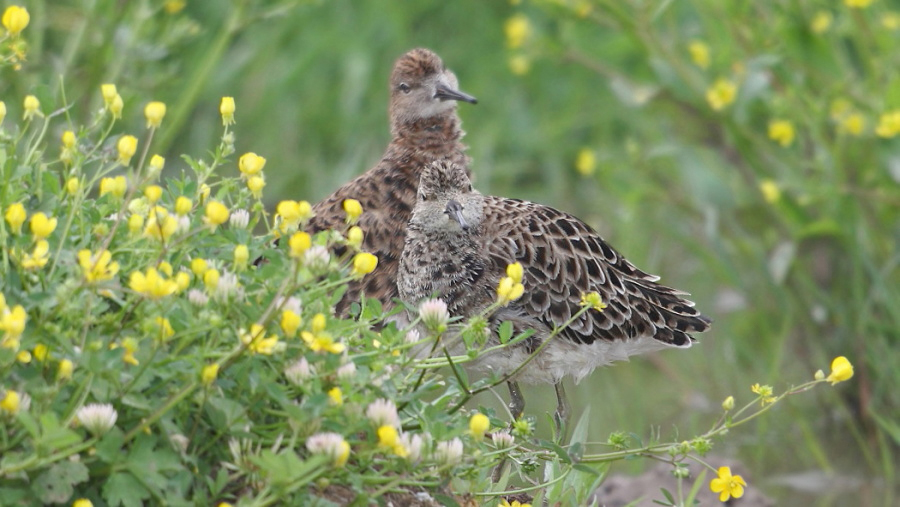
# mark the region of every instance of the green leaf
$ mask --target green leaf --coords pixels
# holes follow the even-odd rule
[[[126,507],[142,507],[145,500],[149,499],[151,495],[144,485],[129,473],[125,472],[119,472],[112,475],[104,484],[102,490],[103,496],[107,501],[111,507],[120,505]]]
[[[49,412],[41,415],[41,434],[35,443],[36,447],[50,452],[62,449],[71,445],[81,442],[81,436],[75,432],[61,425],[55,413]]]
[[[504,344],[508,342],[512,336],[513,329],[512,328],[512,321],[503,321],[499,327],[498,332],[498,337],[501,344]]]
[[[62,461],[53,465],[37,477],[32,485],[32,490],[35,494],[44,504],[65,502],[72,496],[74,491],[73,486],[87,480],[89,476],[87,467],[80,462],[68,461]]]

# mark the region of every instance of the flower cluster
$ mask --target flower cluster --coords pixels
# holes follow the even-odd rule
[[[498,284],[497,290],[498,302],[504,306],[520,298],[524,293],[524,286],[522,282],[523,276],[523,267],[518,261],[507,266],[506,272],[507,276],[501,278]]]

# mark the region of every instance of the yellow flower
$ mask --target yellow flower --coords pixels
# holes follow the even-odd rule
[[[176,200],[175,205],[175,209],[176,213],[180,216],[186,216],[191,210],[193,204],[191,200],[184,196],[179,196]]]
[[[532,507],[532,505],[528,503],[521,503],[517,500],[515,500],[511,503],[506,499],[502,499],[500,503],[499,503],[497,507]]]
[[[128,364],[135,365],[135,366],[139,364],[139,362],[134,355],[139,349],[139,344],[137,340],[133,337],[126,337],[122,342],[122,347],[125,351],[123,357],[123,361]]]
[[[73,502],[72,507],[93,507],[93,503],[90,500],[82,498],[77,500]]]
[[[776,401],[776,399],[773,395],[773,390],[771,386],[765,385],[761,385],[757,383],[751,386],[751,391],[759,395],[759,398],[762,405],[765,405]]]
[[[116,94],[108,108],[112,114],[114,119],[121,119],[124,106],[122,97],[118,94]]]
[[[0,330],[5,331],[2,342],[2,347],[16,350],[19,346],[19,339],[24,332],[28,316],[24,309],[21,305],[17,305],[11,309],[5,309],[0,316]]]
[[[504,32],[506,39],[508,49],[516,49],[521,47],[530,36],[532,29],[529,19],[523,14],[519,13],[506,20],[504,24]]]
[[[16,355],[16,360],[21,363],[26,364],[30,363],[32,359],[32,355],[29,351],[25,350],[20,350]]]
[[[246,269],[248,263],[249,257],[249,251],[247,245],[240,244],[235,246],[233,253],[233,257],[234,261],[235,271],[241,271]]]
[[[76,177],[70,177],[67,181],[65,186],[66,190],[69,195],[75,195],[81,187],[81,181]]]
[[[587,148],[582,148],[578,153],[575,163],[576,170],[583,176],[589,176],[593,174],[596,168],[596,157],[594,152]]]
[[[301,222],[304,222],[313,216],[311,205],[306,201],[293,201],[287,200],[279,202],[276,208],[276,218],[280,219],[279,228],[280,232],[286,232],[290,229],[296,228]]]
[[[145,221],[143,215],[133,214],[129,218],[128,223],[128,227],[131,234],[135,235],[139,234],[142,230],[144,226]]]
[[[377,430],[378,440],[378,447],[388,450],[399,457],[405,457],[409,455],[409,451],[403,444],[396,428],[391,425],[382,425]]]
[[[309,234],[302,231],[298,231],[291,236],[289,240],[290,253],[291,257],[300,258],[306,250],[308,250],[311,246],[311,238]]]
[[[531,60],[527,56],[520,54],[515,54],[517,55],[510,56],[507,63],[510,70],[514,75],[521,76],[527,75],[531,67]]]
[[[104,100],[106,107],[110,107],[113,102],[118,95],[117,88],[115,84],[101,84],[101,94]]]
[[[844,0],[845,5],[850,8],[864,9],[870,6],[875,0]]]
[[[372,272],[377,267],[378,261],[377,257],[370,253],[362,252],[356,254],[353,259],[353,263],[352,274],[355,276],[363,276]]]
[[[726,411],[729,411],[733,409],[735,404],[735,400],[733,396],[729,396],[723,401],[722,405],[722,409]]]
[[[287,337],[292,337],[296,335],[297,331],[302,324],[302,318],[295,312],[289,309],[284,309],[281,316],[280,323],[281,328]]]
[[[688,49],[691,59],[696,65],[702,69],[705,69],[709,67],[711,61],[710,54],[710,49],[708,45],[702,41],[698,40],[694,40],[689,43]]]
[[[501,278],[497,288],[498,301],[504,306],[515,300],[519,299],[524,293],[524,287],[522,283],[514,281],[510,276]]]
[[[820,369],[815,372],[814,377],[815,380],[821,380],[825,379],[825,375],[823,371]]]
[[[20,405],[20,398],[19,394],[15,391],[9,390],[5,394],[3,398],[0,402],[0,409],[9,413],[14,414],[18,412]]]
[[[737,95],[737,85],[730,80],[723,78],[719,78],[707,92],[706,97],[708,103],[713,110],[718,111],[733,103]]]
[[[131,135],[126,135],[119,138],[117,143],[118,157],[118,161],[123,165],[128,166],[137,148],[137,139]]]
[[[779,143],[783,147],[787,147],[791,145],[795,136],[795,132],[793,124],[787,120],[774,120],[769,123],[768,132],[769,138]]]
[[[211,189],[209,185],[205,183],[200,185],[198,191],[198,195],[200,199],[201,204],[207,200],[211,192]]]
[[[759,189],[767,203],[773,204],[781,199],[781,191],[777,183],[770,179],[763,179],[759,184]]]
[[[147,122],[147,128],[158,128],[160,125],[166,113],[166,106],[163,102],[157,101],[152,101],[147,104],[144,111]]]
[[[810,29],[817,34],[821,34],[827,31],[832,26],[833,17],[831,13],[827,11],[817,11],[813,17],[810,24]]]
[[[145,273],[137,271],[131,273],[130,278],[129,287],[136,292],[151,299],[159,299],[174,294],[178,288],[176,282],[165,278],[154,268],[150,266]]]
[[[874,132],[880,137],[887,138],[891,138],[900,133],[900,110],[897,110],[885,113],[880,116],[879,123]]]
[[[358,226],[351,226],[347,233],[347,244],[351,246],[356,249],[359,249],[361,246],[364,238],[364,234],[362,229]]]
[[[202,277],[208,269],[208,263],[202,258],[194,258],[191,262],[191,270],[197,277]]]
[[[157,317],[154,319],[154,323],[157,328],[159,332],[158,338],[161,340],[166,340],[164,339],[171,338],[175,334],[174,330],[171,325],[170,321],[164,317]]]
[[[21,203],[14,203],[7,208],[5,215],[5,220],[9,225],[13,234],[20,234],[22,226],[27,218],[27,214],[24,207]]]
[[[186,0],[166,0],[164,4],[164,9],[166,13],[171,15],[176,14],[182,10],[183,10],[186,5]]]
[[[235,111],[235,102],[233,97],[222,97],[219,110],[222,117],[224,127],[235,123],[234,115]]]
[[[266,163],[266,159],[252,152],[247,152],[239,158],[239,169],[243,176],[246,177],[253,176],[259,173],[264,167]]]
[[[58,367],[56,377],[57,380],[67,380],[71,379],[74,369],[74,365],[72,361],[68,359],[64,359],[60,361]]]
[[[339,342],[335,342],[331,335],[326,332],[309,332],[305,331],[301,333],[301,336],[313,352],[329,352],[335,354],[341,354],[345,349],[345,345]]]
[[[102,196],[109,193],[118,198],[120,198],[124,196],[127,190],[127,182],[125,176],[117,176],[115,177],[106,177],[101,179],[100,186],[100,195]]]
[[[151,158],[149,164],[149,171],[154,175],[160,173],[164,167],[165,163],[165,158],[155,153]]]
[[[343,209],[346,214],[346,222],[349,224],[355,224],[360,216],[363,212],[363,209],[359,201],[355,199],[345,199],[342,204]]]
[[[7,110],[5,102],[1,101],[0,102],[0,125],[2,125],[3,121],[4,120],[7,113]]]
[[[325,315],[321,313],[317,313],[313,318],[311,322],[311,331],[314,333],[319,333],[325,330],[327,325],[327,320]]]
[[[58,222],[57,218],[49,218],[42,212],[38,212],[33,215],[30,224],[30,228],[33,236],[37,239],[43,239],[48,237],[52,234],[56,227]]]
[[[480,413],[476,413],[470,418],[469,425],[469,432],[472,437],[477,440],[481,440],[483,438],[484,434],[490,427],[490,422],[488,417]]]
[[[119,271],[119,262],[112,262],[112,254],[107,250],[101,250],[96,253],[94,253],[89,250],[82,250],[78,252],[78,263],[81,267],[84,278],[88,283],[101,282],[107,280],[111,280]]]
[[[35,347],[33,350],[33,356],[36,360],[40,362],[44,362],[48,358],[49,354],[49,350],[47,346],[39,343]]]
[[[838,356],[832,361],[831,368],[831,372],[826,379],[834,385],[834,384],[848,380],[853,377],[854,371],[852,365],[846,357],[842,356]]]
[[[168,277],[172,277],[173,270],[172,266],[168,261],[163,261],[158,264],[157,269]]]
[[[30,16],[26,8],[14,5],[8,7],[4,12],[2,18],[2,24],[6,29],[10,37],[16,38],[28,25],[30,21]]]
[[[853,136],[860,136],[865,129],[866,125],[865,117],[861,113],[856,112],[846,115],[841,121],[840,126],[840,130]]]
[[[328,395],[331,400],[332,404],[336,406],[342,406],[343,402],[342,391],[339,387],[334,387],[328,391]]]
[[[506,271],[507,276],[511,278],[514,283],[521,283],[522,281],[524,272],[521,263],[516,262],[508,265]]]
[[[262,196],[262,191],[266,184],[264,177],[260,173],[260,175],[251,176],[247,181],[247,186],[253,196],[259,200]]]
[[[30,254],[25,254],[21,262],[23,269],[38,269],[44,267],[47,263],[49,259],[49,244],[45,239],[40,239],[35,244],[34,251]]]
[[[69,130],[65,130],[61,138],[62,143],[65,148],[70,148],[70,149],[74,147],[76,143],[76,137],[73,131]]]
[[[216,201],[211,201],[206,205],[204,221],[209,224],[214,228],[226,222],[229,216],[229,209],[223,204]]]
[[[883,13],[881,17],[881,22],[883,27],[889,30],[895,30],[900,29],[900,13],[889,11],[890,12]]]
[[[216,379],[218,374],[219,368],[219,363],[214,363],[206,366],[202,369],[201,376],[201,381],[204,386],[210,386]]]
[[[144,229],[144,236],[161,241],[166,241],[178,230],[178,220],[174,217],[170,215],[166,209],[160,206],[156,206],[149,212],[149,218]]]
[[[35,115],[40,116],[44,115],[39,111],[40,103],[38,99],[33,95],[29,95],[25,97],[23,106],[24,108],[23,120],[31,120]]]
[[[581,306],[589,306],[595,310],[601,312],[606,309],[608,305],[604,302],[602,298],[598,292],[592,292],[588,293],[582,294],[581,301]]]
[[[711,492],[719,493],[719,499],[722,503],[728,501],[731,497],[735,498],[739,498],[743,496],[744,490],[746,483],[742,477],[738,475],[732,475],[730,467],[725,466],[718,468],[718,477],[711,480],[710,485]]]
[[[208,289],[213,290],[217,288],[220,280],[220,272],[216,269],[209,269],[204,272],[203,277],[203,283]]]
[[[190,276],[187,272],[179,271],[175,276],[175,281],[178,288],[176,293],[180,293],[187,289],[190,283]]]
[[[154,204],[161,198],[163,190],[160,186],[156,185],[148,185],[144,190],[144,195],[147,199],[150,204]]]

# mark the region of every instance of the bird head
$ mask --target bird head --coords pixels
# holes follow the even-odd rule
[[[475,98],[459,90],[457,79],[453,72],[446,68],[438,55],[427,49],[417,48],[406,53],[397,60],[392,71],[390,82],[391,91],[390,112],[392,126],[449,114],[452,114],[458,101],[477,103]]]
[[[473,188],[470,180],[462,166],[447,160],[438,160],[428,164],[421,175],[417,195],[417,201],[412,213],[410,225],[429,233],[460,234],[471,232],[480,226],[483,212],[483,196]]]

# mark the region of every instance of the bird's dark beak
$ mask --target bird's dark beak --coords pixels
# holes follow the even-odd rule
[[[457,222],[464,231],[468,230],[469,225],[464,218],[462,214],[463,208],[459,202],[455,200],[450,200],[447,205],[445,212],[451,219]]]
[[[442,101],[449,100],[453,100],[462,101],[474,104],[477,104],[477,99],[474,97],[459,90],[455,90],[443,84],[437,84],[436,91],[434,97]]]

